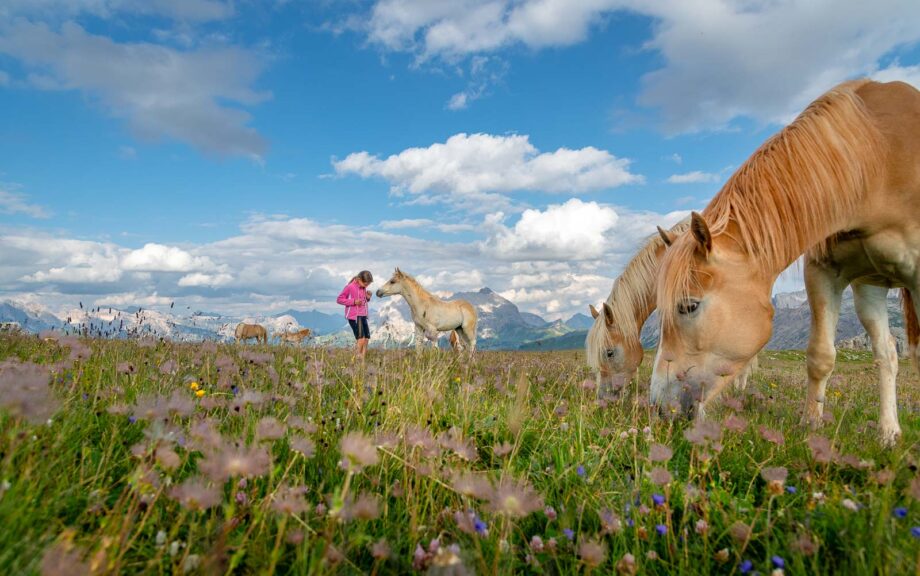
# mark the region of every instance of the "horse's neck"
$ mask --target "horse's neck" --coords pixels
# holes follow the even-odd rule
[[[423,305],[426,299],[431,300],[431,295],[424,290],[421,286],[413,282],[406,282],[405,285],[406,288],[403,292],[403,296],[406,300],[412,314],[413,318],[417,317],[419,310]]]

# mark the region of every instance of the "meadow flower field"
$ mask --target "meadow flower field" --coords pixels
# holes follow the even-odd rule
[[[825,424],[815,431],[799,424],[805,378],[804,354],[764,352],[748,391],[730,393],[705,422],[671,422],[647,405],[647,368],[620,399],[599,398],[581,352],[481,352],[472,361],[446,352],[371,351],[363,366],[347,350],[218,344],[86,340],[46,334],[0,336],[0,574],[380,574],[403,573],[454,574],[908,574],[920,572],[920,385],[915,371],[902,362],[898,385],[902,439],[895,449],[884,449],[876,439],[878,395],[870,354],[842,352],[828,392]]]

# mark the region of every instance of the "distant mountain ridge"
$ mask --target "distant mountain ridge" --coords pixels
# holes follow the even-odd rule
[[[314,331],[313,343],[319,345],[348,346],[353,343],[353,337],[343,315],[310,310],[305,311],[289,310],[276,315],[242,317],[209,312],[164,312],[133,307],[117,308],[75,308],[54,314],[36,302],[0,301],[0,322],[14,322],[26,331],[36,333],[54,328],[110,337],[149,335],[181,341],[224,340],[232,339],[236,324],[242,321],[264,324],[271,334],[308,327]],[[566,320],[547,321],[538,315],[521,311],[515,304],[487,287],[477,291],[461,292],[448,296],[448,300],[465,299],[475,306],[479,315],[477,335],[479,349],[517,349],[532,350],[581,349],[593,319],[579,312]],[[775,310],[773,333],[767,349],[805,349],[808,340],[810,313],[804,291],[776,294],[773,299]],[[415,331],[405,299],[398,297],[372,300],[370,323],[372,332],[371,345],[375,347],[405,347],[415,345]],[[855,313],[852,292],[847,290],[843,297],[836,341],[843,347],[865,347],[867,339]],[[888,301],[890,324],[902,350],[905,346],[902,314],[896,291],[890,291]],[[657,345],[657,313],[642,328],[641,341],[648,348]],[[448,346],[445,333],[438,345]]]

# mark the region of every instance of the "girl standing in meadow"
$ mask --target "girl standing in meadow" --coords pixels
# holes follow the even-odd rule
[[[371,297],[371,292],[366,288],[374,281],[371,272],[364,270],[354,277],[345,287],[337,298],[337,303],[346,306],[346,317],[353,331],[356,341],[356,357],[363,360],[367,349],[370,333],[367,317],[368,313],[368,301]]]

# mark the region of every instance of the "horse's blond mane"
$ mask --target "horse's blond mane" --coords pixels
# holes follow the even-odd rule
[[[610,332],[616,332],[627,338],[637,339],[641,328],[637,317],[644,311],[650,311],[654,308],[657,276],[659,265],[659,251],[665,247],[660,234],[656,233],[647,239],[644,245],[629,262],[619,277],[615,280],[606,302],[613,312],[613,323],[610,331],[607,328],[603,310],[590,329],[586,339],[586,355],[589,366],[598,371],[605,358],[606,352],[614,343]],[[670,234],[681,234],[689,228],[689,219],[685,219],[670,229]]]
[[[859,80],[840,84],[811,103],[794,121],[764,143],[730,178],[702,213],[712,236],[729,235],[760,267],[765,276],[778,273],[807,250],[824,251],[827,245],[822,241],[844,225],[862,197],[870,180],[880,172],[885,150],[884,142],[863,101],[855,92],[869,80]],[[685,234],[666,251],[662,261],[664,278],[662,288],[658,295],[658,306],[664,321],[670,323],[675,322],[674,303],[688,296],[695,286],[697,271],[694,266],[697,243],[691,234]]]

